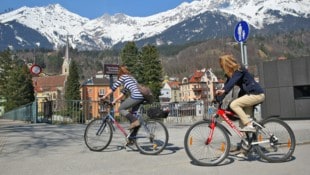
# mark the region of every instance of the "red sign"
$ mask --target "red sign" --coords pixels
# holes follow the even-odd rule
[[[42,71],[42,69],[39,65],[35,64],[31,66],[30,71],[32,74],[39,75]]]

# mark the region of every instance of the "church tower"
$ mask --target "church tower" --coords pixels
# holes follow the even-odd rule
[[[67,34],[67,39],[66,48],[64,60],[62,67],[62,75],[69,75],[69,70],[71,59],[69,57],[69,41],[68,37],[69,37]]]

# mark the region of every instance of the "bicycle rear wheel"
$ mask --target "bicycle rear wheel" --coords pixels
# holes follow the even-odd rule
[[[264,143],[260,143],[256,147],[256,149],[258,153],[261,157],[269,162],[282,162],[286,161],[290,159],[295,149],[296,143],[294,134],[288,124],[281,120],[276,118],[272,118],[265,120],[260,124],[265,128],[257,130],[257,141],[260,142],[267,141]]]
[[[217,122],[212,135],[212,139],[207,144],[207,141],[212,131],[210,125],[212,124],[210,120],[204,120],[196,123],[190,127],[187,131],[185,135],[184,142],[185,150],[190,159],[194,162],[199,165],[207,166],[211,166],[216,165],[222,162],[228,155],[230,148],[230,139],[228,135],[224,126]]]
[[[95,151],[101,151],[105,149],[110,143],[112,139],[113,134],[112,129],[111,123],[101,119],[96,119],[92,121],[87,125],[87,126],[84,133],[84,140],[86,145],[90,150]]]
[[[140,152],[140,153],[150,155],[155,155],[160,153],[164,150],[168,143],[168,137],[169,139],[168,131],[164,124],[162,122],[155,120],[149,120],[142,124],[137,134],[135,143],[137,148]]]

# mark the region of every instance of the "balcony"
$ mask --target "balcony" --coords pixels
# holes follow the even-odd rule
[[[196,87],[191,89],[195,92],[200,92],[204,89],[200,87],[196,88]]]

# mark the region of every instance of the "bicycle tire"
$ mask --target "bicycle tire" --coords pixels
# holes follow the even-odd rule
[[[215,127],[212,139],[210,143],[206,145],[206,141],[211,131],[210,125],[212,121],[208,120],[204,120],[196,123],[191,126],[187,131],[184,138],[184,144],[185,150],[189,158],[195,163],[199,165],[206,166],[212,166],[220,164],[224,160],[226,159],[229,153],[230,147],[230,139],[228,135],[224,126],[220,123],[216,123],[216,127]]]
[[[168,143],[169,137],[168,131],[166,127],[161,121],[153,120],[148,120],[143,123],[137,133],[135,144],[140,153],[148,155],[156,155],[160,153],[164,150]]]
[[[296,141],[295,136],[291,128],[290,128],[288,124],[281,120],[276,118],[268,118],[270,119],[263,120],[260,124],[264,127],[263,131],[268,131],[268,132],[273,134],[275,137],[264,134],[261,129],[258,129],[257,133],[257,137],[256,139],[258,142],[264,140],[269,140],[269,142],[267,143],[262,143],[255,146],[258,154],[264,159],[268,161],[273,163],[280,162],[284,162],[290,160],[294,152],[296,144]],[[274,139],[277,138],[277,141],[273,142]]]
[[[84,140],[87,147],[92,151],[101,151],[108,147],[108,146],[111,142],[113,135],[111,122],[107,122],[101,119],[94,119],[96,120],[92,120],[87,126],[84,133]],[[100,132],[99,133],[99,134],[96,133]]]

